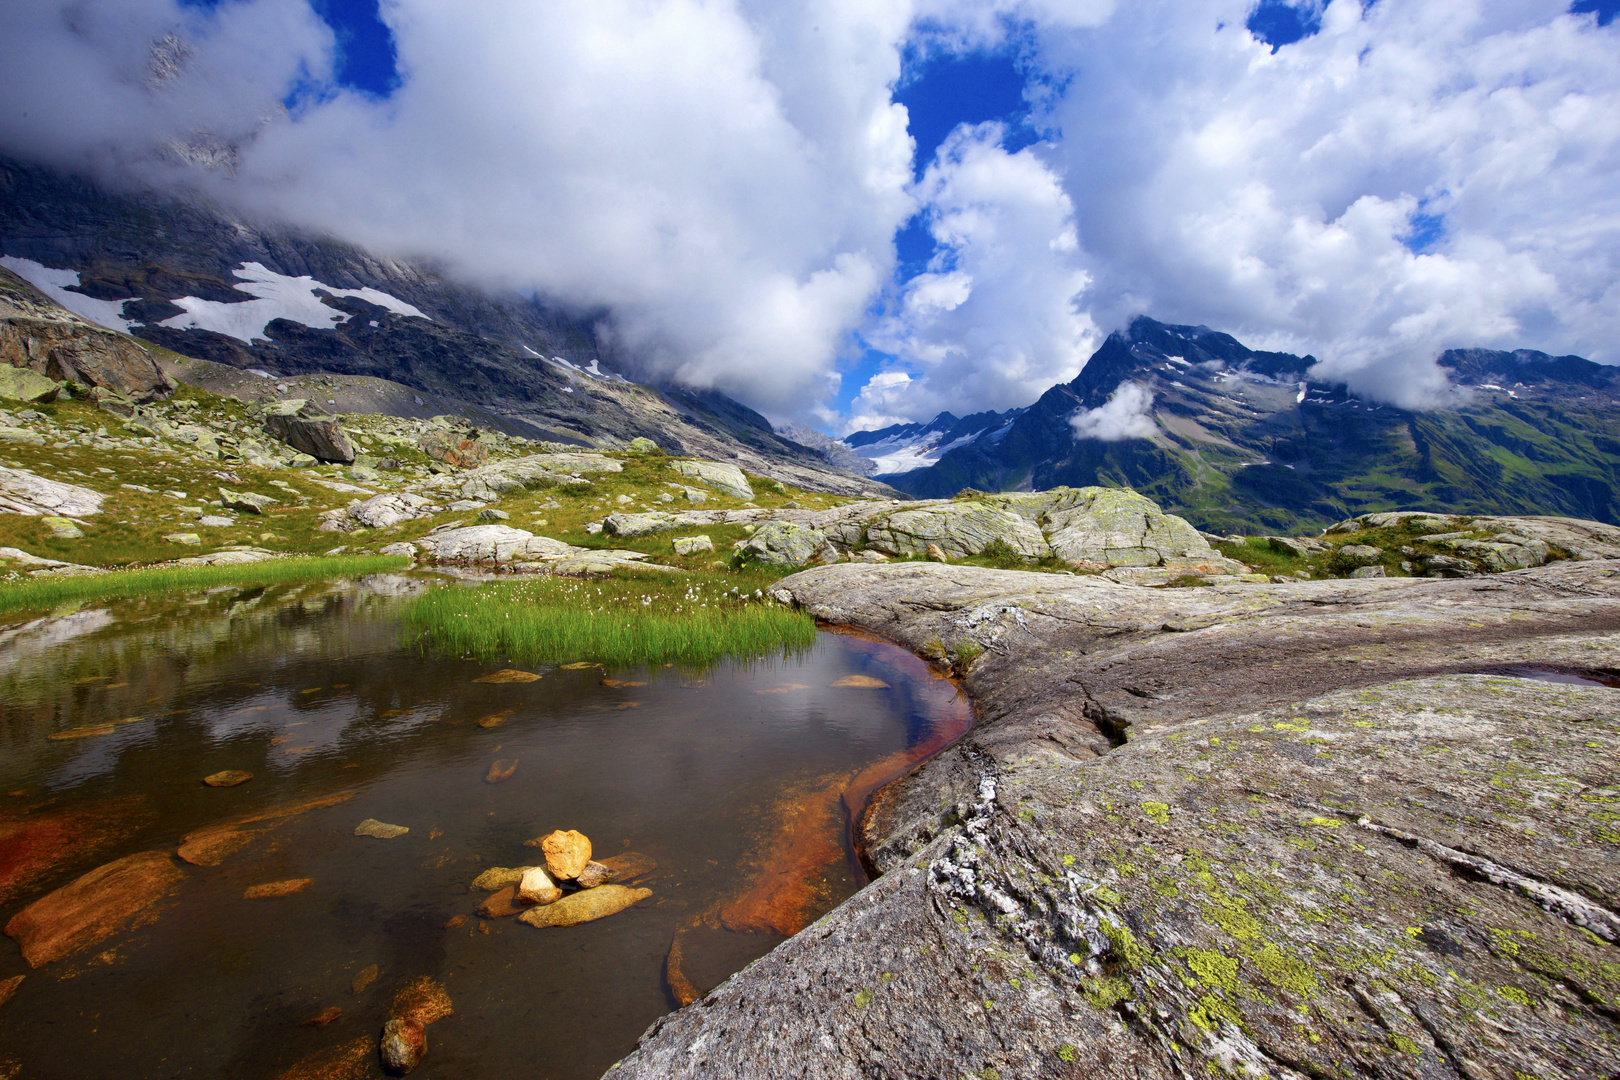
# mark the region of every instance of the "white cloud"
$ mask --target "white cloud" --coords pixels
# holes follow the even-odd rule
[[[1077,438],[1105,441],[1119,441],[1132,438],[1150,438],[1159,431],[1150,414],[1154,396],[1146,387],[1133,381],[1126,380],[1119,384],[1107,402],[1098,408],[1078,410],[1069,420]]]
[[[1346,1],[1325,8],[1322,33],[1272,52],[1243,31],[1247,0],[1130,4],[1099,30],[1045,33],[1041,51],[1047,65],[1075,75],[1051,119],[1064,133],[1055,155],[1077,209],[1084,262],[1093,279],[1086,305],[1100,325],[1118,325],[1135,312],[1226,329],[1253,345],[1314,353],[1325,361],[1322,371],[1358,388],[1408,405],[1433,400],[1445,382],[1431,361],[1446,346],[1534,347],[1620,362],[1620,288],[1613,273],[1620,241],[1620,66],[1615,63],[1620,26],[1595,31],[1591,19],[1563,15],[1563,3],[1468,0],[1383,0],[1367,8]],[[1443,233],[1420,255],[1403,245],[1418,213],[1444,216]]]
[[[961,127],[948,138],[914,190],[927,211],[928,226],[939,250],[928,270],[907,283],[895,313],[872,332],[873,343],[892,352],[917,373],[901,399],[889,388],[883,393],[887,407],[919,420],[947,408],[964,413],[1027,405],[1054,383],[1074,378],[1101,337],[1078,306],[1088,278],[1079,265],[1072,204],[1058,176],[1032,147],[1011,154],[1003,148],[1000,124]]]
[[[211,12],[173,0],[0,0],[7,33],[0,41],[0,146],[13,153],[166,183],[203,181],[216,198],[395,254],[432,256],[465,278],[615,311],[614,332],[651,369],[718,386],[776,414],[817,415],[856,334],[895,353],[901,379],[869,383],[850,411],[873,421],[1022,405],[1077,371],[1100,335],[1137,313],[1226,329],[1252,345],[1316,353],[1328,372],[1397,402],[1433,401],[1445,384],[1431,359],[1448,345],[1531,346],[1620,362],[1620,63],[1620,26],[1564,14],[1564,0],[1343,0],[1323,8],[1321,33],[1273,52],[1242,28],[1253,0],[997,0],[606,0],[586,5],[555,0],[390,0],[381,7],[398,43],[403,86],[385,102],[342,92],[281,112],[290,86],[331,78],[333,37],[302,0],[232,0]],[[1051,142],[1008,154],[993,127],[960,128],[914,185],[905,110],[891,100],[903,49],[923,25],[931,48],[993,46],[1017,26],[1025,58],[1047,77]],[[891,286],[894,231],[920,208],[945,256],[903,288]],[[182,167],[153,149],[173,141],[242,147],[233,179]],[[176,78],[154,79],[149,45],[172,31],[192,46]],[[1403,244],[1423,215],[1444,222],[1433,244],[1416,254]]]

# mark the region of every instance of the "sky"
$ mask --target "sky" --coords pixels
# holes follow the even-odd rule
[[[1224,330],[1253,346],[1317,355],[1320,376],[1405,407],[1440,407],[1450,398],[1436,356],[1447,347],[1534,348],[1620,362],[1620,0],[1036,0],[483,0],[0,0],[0,150],[125,183],[198,188],[249,216],[325,232],[390,255],[429,259],[464,281],[613,313],[611,335],[637,374],[720,388],[765,412],[837,432],[1029,404],[1053,384],[1073,378],[1104,337],[1137,314]]]

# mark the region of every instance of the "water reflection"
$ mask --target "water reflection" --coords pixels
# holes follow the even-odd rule
[[[848,844],[848,813],[872,788],[966,729],[967,703],[914,656],[880,643],[823,633],[808,655],[723,665],[699,674],[674,670],[531,669],[534,682],[478,682],[505,662],[424,658],[400,648],[399,609],[419,580],[391,574],[351,584],[319,584],[126,603],[0,629],[0,919],[109,862],[160,851],[152,899],[115,932],[31,969],[15,948],[0,954],[0,980],[27,975],[0,1015],[0,1076],[10,1060],[32,1077],[377,1075],[376,1040],[396,993],[426,975],[447,990],[455,1011],[432,1025],[427,1071],[437,1077],[486,1076],[505,1069],[561,1077],[600,1075],[672,1001],[663,973],[672,942],[681,941],[676,990],[705,990],[858,888],[861,873]],[[591,838],[597,858],[636,851],[658,865],[639,880],[653,895],[620,915],[560,930],[473,915],[488,894],[470,884],[483,870],[539,862],[528,841],[554,829],[577,829]],[[410,830],[387,840],[354,833],[367,818]],[[246,784],[214,788],[201,780],[229,769],[253,774]],[[354,990],[373,964],[376,982]]]

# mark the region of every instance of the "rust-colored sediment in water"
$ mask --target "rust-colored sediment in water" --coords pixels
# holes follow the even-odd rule
[[[150,817],[140,796],[128,796],[81,808],[54,811],[32,807],[20,808],[19,817],[0,821],[0,907],[32,891],[35,886],[63,868],[88,859],[133,835]]]
[[[775,824],[754,861],[758,868],[747,886],[694,917],[675,935],[666,958],[665,978],[671,994],[684,1007],[701,995],[683,972],[684,937],[701,925],[742,932],[770,933],[785,937],[795,935],[828,908],[826,889],[827,872],[854,850],[864,876],[867,869],[859,825],[866,807],[887,787],[964,735],[974,721],[971,703],[953,684],[953,697],[935,707],[927,737],[912,746],[889,755],[853,774],[836,774],[786,791],[767,815]],[[846,628],[824,627],[870,647],[868,651],[913,680],[950,682],[945,675],[922,659],[874,635]]]

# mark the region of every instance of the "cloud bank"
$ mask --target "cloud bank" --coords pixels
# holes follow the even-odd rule
[[[1120,383],[1108,401],[1098,408],[1078,410],[1069,420],[1077,438],[1105,441],[1120,441],[1133,438],[1149,438],[1158,433],[1157,425],[1150,415],[1153,399],[1151,391],[1141,384],[1128,380]]]
[[[646,371],[721,388],[778,415],[825,415],[854,359],[870,347],[893,357],[854,394],[845,421],[873,423],[1018,406],[1075,374],[1103,335],[1137,313],[1228,330],[1254,346],[1315,353],[1325,374],[1402,405],[1436,401],[1445,384],[1432,359],[1446,346],[1534,347],[1620,362],[1620,27],[1566,12],[1562,0],[1300,0],[1317,33],[1275,50],[1244,29],[1253,0],[1174,0],[968,3],[964,0],[608,0],[584,5],[552,0],[388,0],[381,9],[398,48],[400,88],[382,100],[335,87],[336,41],[305,0],[225,0],[212,10],[172,0],[0,0],[8,33],[0,42],[0,149],[146,183],[202,185],[223,202],[399,255],[430,256],[466,280],[614,310],[615,333]],[[907,47],[937,49],[1018,48],[1031,75],[1032,120],[1048,140],[1012,153],[997,125],[961,126],[916,178],[905,109],[892,97]],[[936,246],[924,273],[896,281],[894,234],[917,214]]]

